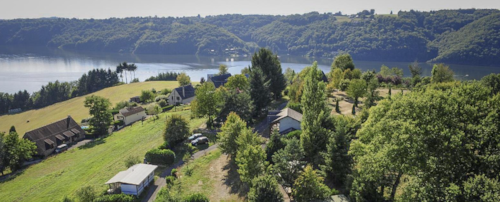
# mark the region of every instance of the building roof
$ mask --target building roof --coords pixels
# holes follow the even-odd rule
[[[302,118],[303,115],[300,113],[290,108],[284,108],[281,112],[276,115],[277,117],[276,119],[272,120],[273,123],[278,121],[284,118],[289,117],[300,122],[301,122]]]
[[[323,82],[328,83],[328,79],[323,70],[322,72],[323,76],[322,77]]]
[[[77,130],[78,134],[86,134],[77,123],[73,120],[71,116],[68,117],[42,127],[26,132],[23,137],[27,139],[36,143],[37,147],[38,154],[43,155],[49,155],[45,153],[45,144],[48,144],[57,142],[56,138],[60,140],[67,139],[64,137],[72,137],[77,133],[73,132]]]
[[[183,86],[173,89],[180,95],[182,99],[185,99],[190,98],[195,96],[195,91],[194,87],[190,84],[188,85]]]
[[[132,115],[145,111],[143,107],[137,106],[139,107],[130,107],[124,108],[119,111],[119,113],[125,117],[127,117],[131,115]]]
[[[137,164],[124,171],[122,171],[117,174],[112,178],[105,183],[106,184],[118,183],[128,184],[139,185],[159,166],[147,164]]]
[[[221,75],[217,75],[215,76],[210,74],[206,76],[208,77],[207,81],[210,82],[214,83],[214,86],[217,88],[224,85],[226,83],[227,83],[229,77],[231,77],[231,74],[229,73]]]

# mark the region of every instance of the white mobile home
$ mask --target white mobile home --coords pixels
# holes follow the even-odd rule
[[[117,120],[122,120],[124,121],[124,125],[129,125],[135,122],[143,119],[147,116],[145,112],[144,108],[140,107],[127,107],[129,108],[124,108],[118,111],[120,112],[114,116],[114,119]]]
[[[122,171],[117,174],[106,183],[110,188],[107,193],[120,193],[131,195],[139,196],[150,183],[154,181],[154,171],[157,167],[156,165],[142,164],[137,164],[124,171]]]

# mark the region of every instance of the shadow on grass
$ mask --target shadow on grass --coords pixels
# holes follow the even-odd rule
[[[226,176],[224,176],[224,184],[228,187],[230,188],[230,193],[233,194],[238,194],[239,197],[246,197],[248,193],[249,189],[249,188],[246,184],[241,181],[239,175],[237,171],[237,167],[234,162],[230,160],[227,165],[226,164],[223,168],[224,170],[228,170],[228,172]]]
[[[26,169],[21,169],[23,170],[19,170],[13,173],[8,174],[6,175],[0,176],[0,184],[2,184],[6,182],[10,181],[14,179],[18,176],[23,174],[25,170]]]
[[[81,149],[86,149],[93,148],[95,146],[102,144],[106,142],[105,137],[100,137],[102,138],[98,138],[84,145],[77,147]]]

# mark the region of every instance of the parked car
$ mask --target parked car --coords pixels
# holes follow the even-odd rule
[[[208,144],[209,140],[207,137],[205,137],[201,136],[203,137],[198,137],[198,138],[192,141],[191,142],[192,145],[195,146],[204,144]]]
[[[194,134],[187,139],[190,141],[192,141],[202,136],[202,134],[201,133],[198,133]]]
[[[55,151],[56,153],[60,153],[67,150],[68,148],[69,147],[65,144],[62,144],[58,146],[57,147]]]

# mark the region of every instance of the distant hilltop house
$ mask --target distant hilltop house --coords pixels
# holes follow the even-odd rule
[[[140,102],[140,97],[139,96],[135,96],[135,97],[130,98],[129,102],[131,102],[140,103],[141,101]]]
[[[140,107],[130,107],[124,108],[119,110],[119,113],[114,115],[114,118],[116,121],[121,120],[124,122],[124,125],[129,125],[137,121],[141,120],[147,116],[145,112],[144,108]]]
[[[217,88],[226,84],[228,80],[229,77],[231,77],[231,74],[229,73],[227,74],[218,75],[214,74],[208,74],[207,77],[207,82],[212,82],[214,84],[215,88]]]
[[[188,85],[183,86],[173,89],[172,91],[169,95],[167,99],[169,104],[171,105],[180,104],[187,104],[194,100],[195,96],[195,91],[194,87],[190,84]]]
[[[12,109],[8,110],[8,114],[13,114],[22,112],[22,109],[20,108],[15,108],[17,109]]]
[[[27,139],[35,143],[37,147],[37,155],[44,157],[46,157],[53,153],[57,146],[64,144],[72,143],[80,141],[85,138],[85,132],[74,120],[70,115],[67,118],[25,133],[23,138]]]
[[[154,181],[154,171],[157,167],[156,165],[142,164],[136,164],[125,171],[121,171],[108,181],[104,184],[108,184],[110,188],[107,193],[120,193],[132,195],[139,196],[150,183]]]
[[[268,137],[273,130],[277,129],[280,134],[286,134],[296,130],[301,130],[302,114],[290,108],[285,108],[281,110],[269,111],[268,115],[264,121],[266,122],[264,127],[261,128],[261,131],[257,131],[264,136]]]
[[[327,85],[328,83],[328,79],[325,73],[324,72],[323,70],[322,72],[323,76],[322,77],[323,83],[324,81]]]

